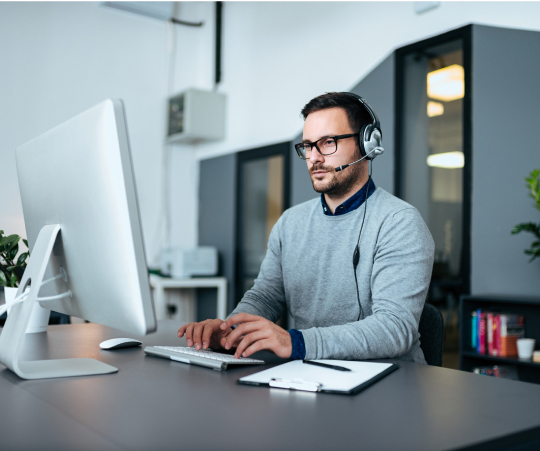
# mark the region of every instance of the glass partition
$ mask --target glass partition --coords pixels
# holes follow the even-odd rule
[[[435,242],[435,277],[449,279],[459,278],[461,274],[463,224],[463,168],[464,164],[463,141],[463,113],[464,79],[462,41],[458,40],[405,55],[403,63],[404,85],[404,112],[403,116],[401,197],[419,210],[430,230]]]
[[[286,142],[238,153],[237,231],[236,304],[241,300],[245,292],[250,289],[259,273],[262,262],[266,254],[268,240],[272,229],[288,205],[289,199],[289,171],[290,143]]]
[[[470,151],[470,98],[469,87],[470,37],[466,31],[458,30],[399,49],[396,54],[396,195],[417,208],[429,228],[435,243],[435,260],[427,301],[439,307],[445,316],[446,339],[445,350],[457,350],[458,337],[457,310],[460,295],[468,293],[470,276]]]

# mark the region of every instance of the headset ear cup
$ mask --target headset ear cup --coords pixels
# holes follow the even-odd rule
[[[378,146],[377,140],[374,135],[374,131],[377,131],[373,127],[373,125],[367,125],[364,132],[363,139],[363,147],[364,155],[366,155],[366,159],[371,160],[375,157],[374,153],[370,153]]]
[[[362,157],[366,156],[367,152],[366,147],[366,142],[371,132],[370,130],[372,126],[368,124],[363,126],[362,127],[359,134],[359,145]]]

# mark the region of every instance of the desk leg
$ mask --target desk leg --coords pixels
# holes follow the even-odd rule
[[[161,284],[157,284],[154,288],[154,304],[156,313],[156,317],[158,321],[166,319],[167,315],[166,316],[165,294],[165,290]]]
[[[227,282],[225,281],[217,286],[217,317],[225,321],[227,314],[226,312],[227,308],[226,304],[227,302]]]

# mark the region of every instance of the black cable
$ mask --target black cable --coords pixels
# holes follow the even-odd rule
[[[356,246],[353,255],[353,269],[354,273],[356,290],[357,294],[357,299],[359,307],[359,313],[358,320],[360,320],[362,313],[362,308],[359,295],[359,290],[356,271],[360,258],[359,243],[364,223],[367,210],[367,205],[369,189],[371,184],[372,166],[371,160],[367,160],[369,161],[369,176],[366,188],[366,192],[365,205],[363,217],[359,234]]]
[[[178,19],[174,18],[169,18],[170,22],[174,23],[174,24],[187,26],[194,27],[200,27],[204,25],[204,22],[191,22]]]

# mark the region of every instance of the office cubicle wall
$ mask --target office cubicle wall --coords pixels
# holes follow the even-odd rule
[[[383,136],[383,146],[385,150],[384,154],[376,158],[373,163],[373,179],[378,187],[382,187],[390,193],[394,193],[394,66],[394,58],[393,54],[386,58],[361,81],[350,90],[366,99],[371,107],[375,110],[380,119]],[[293,206],[318,196],[313,189],[307,169],[306,162],[297,157],[292,144],[302,141],[302,133],[296,136],[291,144],[291,152],[294,152],[292,165],[291,196],[291,205]],[[310,100],[306,98],[306,103]]]
[[[524,178],[533,168],[540,168],[540,93],[538,77],[540,73],[540,33],[537,32],[473,25],[472,70],[472,120],[473,124],[472,169],[471,294],[493,293],[511,295],[539,296],[540,290],[540,260],[528,264],[528,257],[523,250],[530,247],[534,237],[529,233],[512,236],[510,232],[515,224],[526,222],[540,222],[540,213],[533,208],[533,200],[527,197]]]

